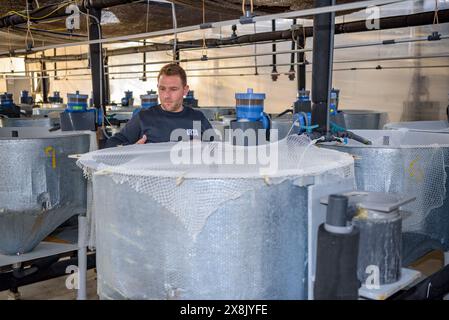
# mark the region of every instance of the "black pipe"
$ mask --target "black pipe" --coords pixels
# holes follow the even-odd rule
[[[65,17],[72,13],[65,13],[66,5],[58,9],[60,3],[56,4],[46,5],[31,11],[30,14],[30,21],[35,22],[39,22],[41,17],[45,17],[45,19],[50,19],[54,18]],[[92,9],[99,9],[130,3],[137,2],[140,0],[85,0],[79,5],[80,10],[85,11]],[[22,24],[26,23],[27,19],[24,16],[12,14],[2,18],[0,18],[0,28]]]
[[[177,62],[175,63],[179,65],[180,55],[180,50],[178,46],[177,47],[175,51],[175,59]]]
[[[272,81],[276,81],[278,78],[278,72],[276,66],[276,42],[273,42],[272,47],[272,51],[273,53],[272,58],[273,64],[272,73],[271,75]],[[275,32],[276,30],[276,24],[275,20],[272,20],[272,31]]]
[[[313,55],[312,78],[312,123],[319,126],[319,130],[323,130],[327,131],[328,123],[328,99],[332,81],[330,72],[333,62],[333,39],[334,17],[332,13],[314,15],[313,31],[314,35],[313,42]],[[334,0],[315,0],[315,8],[333,5]]]
[[[45,19],[50,19],[58,17],[64,17],[70,15],[65,12],[65,6],[58,9],[61,4],[53,4],[51,5],[43,6],[29,12],[30,20],[32,22],[36,22],[41,21],[40,17],[45,17]],[[21,15],[11,14],[4,17],[0,18],[0,28],[18,25],[19,24],[23,24],[27,23],[26,14]]]
[[[43,103],[48,103],[49,81],[48,74],[47,75],[46,68],[46,64],[45,62],[41,62],[41,86],[43,98]]]
[[[291,53],[291,56],[290,61],[291,65],[289,71],[289,80],[293,81],[295,78],[295,69],[294,65],[295,61],[295,53]],[[291,45],[291,50],[295,50],[296,42],[294,38],[294,33],[293,33]],[[293,19],[292,24],[292,28],[295,27],[296,27],[297,20],[295,19]]]
[[[108,57],[105,57],[104,60],[104,72],[105,96],[105,103],[106,105],[110,103],[110,85],[109,72]]]
[[[143,70],[142,81],[147,81],[146,66],[146,54],[144,51],[143,56]],[[146,40],[144,40],[143,43],[144,47],[146,44]]]
[[[230,45],[240,45],[249,44],[257,42],[268,42],[286,40],[292,39],[292,29],[279,31],[259,33],[255,34],[233,37],[228,39],[206,39],[206,44],[208,48],[213,48]],[[412,27],[433,24],[434,12],[419,13],[410,15],[381,18],[380,21],[381,30],[406,27]],[[136,53],[164,51],[173,49],[172,45],[164,44],[157,44],[153,45],[124,48],[106,51],[108,56],[112,56]],[[362,21],[358,21],[343,23],[335,25],[335,34],[352,33],[356,32],[373,31],[367,28],[365,19]],[[201,48],[203,45],[203,39],[179,42],[177,44],[178,49]],[[306,27],[295,31],[297,37],[305,38],[313,36],[313,27]],[[438,11],[439,22],[440,24],[449,22],[449,9]],[[60,61],[81,60],[86,59],[88,55],[69,55],[66,57],[59,57]],[[29,58],[25,61],[30,62],[40,61],[41,58]],[[51,61],[55,58],[50,57],[46,57],[46,61]],[[2,55],[9,57],[9,55]]]
[[[307,89],[306,88],[306,67],[305,60],[305,53],[303,52],[298,52],[297,55],[297,63],[302,63],[297,66],[298,71],[297,80],[297,85],[298,91]],[[301,36],[301,33],[298,33],[297,38],[297,42],[298,48],[305,48],[305,38]]]
[[[57,64],[55,61],[53,66],[54,68],[54,76],[56,80],[57,77]],[[53,49],[54,55],[55,58],[57,55],[57,49],[55,48]]]
[[[89,9],[87,10],[96,9],[101,9],[115,6],[120,5],[136,2],[141,1],[139,0],[84,0],[81,5],[81,9]]]
[[[96,44],[89,44],[90,52],[90,64],[92,79],[93,96],[93,100],[95,108],[99,108],[103,107],[103,114],[106,115],[105,104],[105,100],[106,96],[105,92],[104,69],[102,47],[102,43]],[[89,10],[89,14],[97,18],[95,19],[90,19],[89,32],[89,38],[92,40],[96,40],[100,38],[101,25],[96,21],[100,22],[101,16],[101,9],[91,8]]]

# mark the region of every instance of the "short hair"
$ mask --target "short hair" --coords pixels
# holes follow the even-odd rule
[[[187,78],[185,70],[182,67],[175,63],[169,63],[161,68],[161,69],[157,77],[158,83],[161,76],[164,75],[170,76],[174,75],[178,75],[181,79],[184,87],[185,86],[187,85]]]

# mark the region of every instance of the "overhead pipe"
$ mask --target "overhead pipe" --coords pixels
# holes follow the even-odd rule
[[[33,10],[29,13],[31,22],[39,22],[41,17],[45,17],[45,19],[49,19],[65,17],[71,14],[66,12],[66,7],[69,3],[62,5],[59,3],[43,6]],[[82,0],[78,5],[80,9],[85,12],[91,9],[100,9],[130,3],[136,2],[140,2],[140,0]],[[26,23],[27,19],[23,16],[15,14],[12,14],[7,16],[0,19],[0,28],[8,27]]]
[[[334,61],[334,64],[343,63],[357,63],[361,62],[386,61],[412,59],[426,59],[445,58],[449,58],[449,54],[435,54],[431,55],[413,55],[409,56],[387,57],[367,58],[363,59],[341,60]],[[249,54],[247,55],[237,55],[218,57],[212,57],[208,60],[216,60],[247,57],[251,57],[255,54]],[[427,39],[422,37],[420,38],[407,39],[402,41],[395,40],[395,43],[404,43],[420,41],[427,41]],[[109,65],[108,68],[121,67],[141,66],[141,63],[131,63],[129,64],[123,64]],[[285,54],[295,52],[303,53],[307,51],[313,51],[310,49],[303,49],[305,50],[283,51],[277,51],[277,54]],[[89,67],[74,67],[70,68],[59,68],[58,71],[80,70],[89,69]],[[351,45],[339,46],[335,46],[334,49],[351,48],[363,46],[367,46],[367,44],[358,44],[357,46]],[[172,62],[172,60],[168,60],[166,61],[160,61],[148,62],[144,65],[164,64]],[[300,67],[312,64],[299,58],[299,62],[293,64]],[[298,89],[305,89],[305,79],[304,72],[300,73],[300,77],[304,77],[303,83],[298,84]],[[25,71],[17,71],[13,72],[0,72],[2,75],[24,73]],[[185,59],[179,61],[186,62],[202,61],[199,57],[198,59]],[[260,53],[256,56],[264,56],[271,55],[271,53]],[[449,36],[441,36],[441,39],[449,39]],[[382,43],[369,43],[369,45],[377,45]],[[47,69],[47,71],[55,71],[55,69]],[[153,71],[145,71],[148,73]],[[289,70],[288,74],[290,74]]]
[[[229,39],[206,39],[206,46],[209,48],[216,48],[224,46],[241,45],[264,42],[280,41],[290,40],[294,36],[304,38],[313,37],[313,27],[305,27],[297,30],[283,30],[271,32],[265,32],[233,37]],[[379,18],[381,30],[405,27],[413,27],[433,24],[434,12],[425,12],[411,15],[407,15]],[[154,45],[131,47],[111,50],[107,50],[106,56],[114,56],[138,53],[164,51],[170,50],[174,47],[169,44],[154,44]],[[335,25],[335,34],[339,34],[359,32],[373,31],[367,28],[365,19],[360,21],[346,22]],[[195,48],[201,48],[203,45],[203,39],[198,40],[177,42],[177,48],[185,50]],[[439,23],[445,23],[449,22],[449,9],[438,11]],[[87,55],[78,56],[70,55],[62,61],[87,59]],[[41,58],[33,58],[28,61],[38,60]],[[52,57],[47,57],[48,61],[51,61]],[[6,56],[9,57],[9,52]]]
[[[435,68],[439,69],[444,68],[449,68],[449,65],[411,66],[391,66],[385,67],[378,65],[374,67],[365,67],[345,68],[333,69],[333,72],[344,71],[360,71],[375,70],[379,71],[384,70],[409,69],[420,69]],[[193,75],[189,74],[188,77],[211,77],[234,76],[268,76],[272,73],[258,73],[258,74],[252,73],[245,74],[241,73],[231,74],[211,74]],[[83,78],[72,78],[73,77],[86,76],[91,76],[91,74],[73,74],[65,76],[74,80],[87,80]],[[139,75],[134,77],[122,77],[118,78],[114,77],[111,77],[111,80],[127,79],[140,79]],[[35,78],[32,76],[24,76],[16,79],[18,79],[24,79]],[[156,79],[157,75],[153,76],[147,76],[147,79]],[[53,76],[46,76],[42,78],[56,78]],[[255,66],[250,66],[247,68],[252,68]],[[288,72],[282,74],[288,75]],[[10,79],[15,79],[14,77],[9,78]],[[306,71],[311,73],[311,70]],[[132,72],[135,73],[140,73],[138,72]],[[284,65],[289,65],[288,63]]]
[[[65,5],[61,7],[61,4],[51,4],[32,10],[29,14],[31,22],[35,22],[40,21],[43,16],[46,19],[50,19],[68,16],[69,15],[65,11]],[[4,28],[27,23],[27,19],[25,14],[23,15],[12,14],[4,17],[0,18],[0,28]]]
[[[294,11],[271,15],[257,16],[251,19],[254,22],[269,21],[273,19],[306,17],[312,15],[320,13],[345,11],[368,7],[368,6],[388,4],[405,1],[403,0],[367,0],[365,1],[359,1],[331,6]],[[175,33],[182,33],[201,30],[202,25],[195,25],[193,26],[183,27],[175,29],[173,28],[160,31],[155,31],[115,37],[104,39],[84,41],[77,43],[76,45],[81,45],[99,43],[111,43],[123,41],[127,41],[128,42],[132,40],[156,37],[161,36],[171,35]],[[207,25],[211,28],[217,28],[234,24],[239,23],[240,20],[235,19],[211,23],[212,24]],[[69,44],[61,45],[52,45],[37,47],[28,51],[36,52],[55,48],[70,47],[76,44]],[[25,54],[30,53],[25,49],[19,49],[12,52],[6,51],[0,52],[0,56],[15,54]]]
[[[102,9],[119,5],[127,4],[135,2],[141,2],[141,0],[82,0],[80,4],[79,5],[80,9]]]

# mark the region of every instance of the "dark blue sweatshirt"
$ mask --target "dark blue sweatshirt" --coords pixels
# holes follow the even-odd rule
[[[201,112],[185,106],[181,112],[172,112],[164,111],[159,105],[148,109],[143,109],[133,116],[122,130],[107,140],[104,148],[113,147],[120,145],[126,145],[133,144],[139,140],[145,134],[147,137],[147,143],[154,143],[185,140],[190,139],[200,139],[205,130],[212,128],[210,123]],[[172,132],[176,133],[171,138]]]

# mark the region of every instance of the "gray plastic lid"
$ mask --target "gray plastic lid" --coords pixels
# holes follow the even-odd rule
[[[353,192],[341,193],[349,198],[349,206],[355,206],[369,210],[384,212],[386,213],[396,211],[400,207],[416,199],[415,197],[407,196],[402,194],[394,193],[373,192],[357,191],[351,191]],[[328,197],[320,199],[320,203],[327,205],[328,203]]]
[[[253,89],[252,88],[248,88],[247,91],[247,93],[236,93],[235,96],[236,99],[259,100],[264,100],[266,96],[264,93],[253,93]]]

